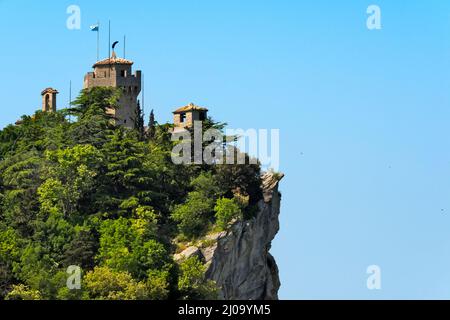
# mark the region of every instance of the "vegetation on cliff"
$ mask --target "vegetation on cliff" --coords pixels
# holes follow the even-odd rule
[[[54,113],[37,112],[34,116],[24,116],[19,124],[9,126],[0,131],[0,299],[193,299],[214,298],[217,289],[213,283],[205,281],[203,265],[194,257],[178,263],[174,262],[172,255],[176,250],[176,244],[198,238],[213,230],[227,228],[232,220],[249,218],[261,196],[260,165],[174,165],[171,159],[171,152],[176,142],[171,142],[170,125],[157,123],[152,115],[148,130],[144,130],[144,121],[140,110],[136,116],[136,129],[130,130],[114,125],[106,110],[116,104],[121,92],[110,88],[95,88],[81,92],[71,108]],[[83,276],[81,290],[69,290],[66,284],[68,266],[81,266]],[[203,125],[207,128],[223,129],[224,125],[208,119]]]

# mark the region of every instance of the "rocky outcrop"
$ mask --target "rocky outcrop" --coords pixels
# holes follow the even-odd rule
[[[264,199],[259,202],[259,210],[252,220],[236,222],[228,231],[210,235],[205,239],[209,246],[191,247],[180,253],[180,258],[195,255],[200,255],[207,265],[206,277],[216,282],[220,289],[220,298],[228,300],[269,300],[278,299],[278,290],[280,286],[277,264],[270,253],[271,243],[279,229],[279,220],[281,195],[278,190],[278,185],[283,175],[267,173],[263,177],[263,185]]]
[[[182,253],[176,254],[174,256],[174,260],[177,261],[182,261],[186,259],[188,259],[192,257],[197,257],[201,260],[203,260],[204,259],[202,254],[199,248],[195,246],[191,246],[189,247],[181,252]]]

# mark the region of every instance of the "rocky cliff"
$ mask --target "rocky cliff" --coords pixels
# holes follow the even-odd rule
[[[278,299],[278,290],[280,286],[277,264],[270,253],[271,243],[279,229],[279,220],[281,195],[278,190],[278,183],[284,176],[267,172],[263,177],[263,185],[264,199],[258,204],[259,210],[252,220],[236,222],[228,231],[209,235],[203,240],[203,245],[199,247],[191,246],[178,255],[178,259],[184,258],[195,255],[199,256],[207,265],[206,277],[216,282],[220,289],[220,299],[233,300],[269,300]]]

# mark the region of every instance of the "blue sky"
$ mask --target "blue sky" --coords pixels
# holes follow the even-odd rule
[[[384,1],[378,0],[316,1],[236,1],[95,1],[46,1],[0,0],[0,56],[2,61],[0,83],[1,111],[0,128],[41,107],[40,91],[51,85],[59,90],[58,107],[65,107],[69,98],[69,80],[73,83],[74,96],[81,88],[83,77],[96,60],[96,36],[88,27],[99,19],[101,26],[101,57],[107,56],[107,21],[112,20],[112,40],[120,40],[127,34],[127,55],[145,75],[146,109],[154,108],[158,122],[171,121],[171,110],[190,102],[210,107],[210,113],[215,119],[228,122],[231,128],[281,129],[281,170],[287,175],[281,184],[282,198],[281,230],[273,244],[272,251],[279,265],[282,284],[280,298],[291,299],[450,299],[450,102],[449,78],[450,28],[450,1]],[[376,264],[382,268],[382,290],[372,292],[366,288],[366,267]],[[383,29],[372,32],[366,28],[366,9],[372,3],[381,7]],[[66,7],[76,3],[81,9],[81,30],[68,30]],[[117,52],[123,54],[120,43]]]

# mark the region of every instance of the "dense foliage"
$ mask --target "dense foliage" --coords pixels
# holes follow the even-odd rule
[[[195,240],[209,232],[227,228],[233,220],[250,217],[256,203],[261,198],[259,165],[175,165],[171,159],[172,149],[176,142],[171,142],[171,124],[158,125],[152,111],[148,130],[144,130],[144,121],[139,107],[135,131],[117,126],[106,111],[116,105],[121,92],[110,88],[94,88],[82,91],[71,108],[54,113],[38,112],[32,116],[23,116],[21,121],[0,131],[0,299],[193,299],[214,298],[217,290],[214,284],[204,279],[204,267],[198,259],[192,258],[177,263],[172,258],[179,242]],[[83,275],[81,290],[69,290],[66,285],[68,275],[66,271],[70,265],[80,266]],[[203,124],[208,127],[223,128],[223,124],[216,123],[209,119]]]

